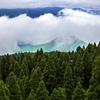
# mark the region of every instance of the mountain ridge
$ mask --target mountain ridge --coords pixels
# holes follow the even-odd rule
[[[13,18],[22,14],[26,14],[28,16],[32,18],[36,18],[40,16],[40,15],[44,15],[46,13],[51,13],[55,16],[58,16],[58,12],[66,7],[45,7],[43,8],[24,8],[26,9],[21,8],[9,9],[0,9],[0,17],[3,16],[8,16],[9,18]],[[68,9],[78,10],[84,12],[86,12],[90,14],[96,15],[100,15],[100,9],[95,9],[89,8],[91,9],[87,8],[76,8],[78,7],[72,8],[74,7],[70,8],[70,6]]]
[[[17,52],[36,52],[38,48],[39,49],[41,48],[44,50],[42,51],[48,52],[57,50],[60,51],[64,52],[71,51],[75,51],[78,46],[82,46],[80,47],[85,46],[86,46],[87,43],[83,41],[82,40],[77,38],[74,36],[70,36],[68,37],[59,37],[55,38],[49,42],[43,44],[35,45],[31,45],[27,46],[29,45],[23,46],[19,46],[20,50]]]

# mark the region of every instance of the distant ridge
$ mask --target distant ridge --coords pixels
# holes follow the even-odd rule
[[[3,16],[8,16],[9,18],[13,18],[22,14],[25,14],[30,17],[33,18],[39,17],[40,15],[44,15],[46,13],[52,13],[54,16],[58,16],[58,12],[63,9],[65,8],[62,7],[46,7],[42,8],[23,8],[9,9],[0,9],[0,17]],[[100,15],[100,10],[98,9],[90,9],[76,8],[70,8],[68,9],[78,10],[84,12],[85,12],[96,15]]]
[[[39,17],[40,15],[44,15],[46,13],[51,13],[56,16],[57,16],[58,12],[62,9],[64,8],[62,7],[46,7],[44,8],[29,8],[21,9],[23,8],[19,9],[21,8],[13,9],[0,9],[0,16],[8,16],[9,18],[13,18],[22,14],[25,14],[30,17],[33,18]]]
[[[87,43],[79,39],[74,36],[70,36],[68,37],[58,37],[50,41],[50,42],[38,45],[34,45],[34,46],[31,45],[27,46],[29,45],[25,46],[19,46],[20,50],[17,52],[36,52],[38,48],[39,49],[41,48],[46,52],[55,51],[56,50],[64,52],[71,51],[75,51],[78,46],[81,46],[82,47],[87,45]]]

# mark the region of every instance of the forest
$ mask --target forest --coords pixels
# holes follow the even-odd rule
[[[86,47],[77,47],[76,51],[63,52],[57,51],[48,52],[44,52],[42,48],[36,52],[34,53],[29,52],[23,53],[10,54],[2,55],[0,57],[0,100],[100,100],[100,41],[97,46],[96,42],[93,44],[89,43]]]

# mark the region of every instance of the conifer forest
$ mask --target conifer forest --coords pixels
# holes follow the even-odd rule
[[[100,100],[100,43],[99,41],[98,46],[96,43],[92,44],[88,43],[87,47],[77,47],[76,51],[63,52],[57,51],[48,52],[44,52],[42,48],[36,52],[34,53],[29,52],[23,53],[10,54],[2,55],[0,57],[0,100]]]

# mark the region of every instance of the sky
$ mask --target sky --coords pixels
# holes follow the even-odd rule
[[[100,17],[99,15],[95,15],[89,14],[85,12],[70,10],[72,9],[67,9],[66,7],[80,7],[93,7],[98,8],[100,4],[100,0],[47,0],[49,1],[45,0],[0,0],[0,8],[30,8],[45,7],[49,7],[54,6],[65,7],[65,8],[58,13],[63,12],[63,16],[56,17],[50,13],[47,13],[37,18],[31,18],[29,17],[25,14],[18,16],[14,18],[9,18],[6,16],[4,16],[0,17],[0,54],[11,53],[12,53],[16,50],[19,49],[17,44],[20,40],[20,42],[28,43],[32,43],[33,45],[45,43],[50,41],[55,38],[59,36],[65,36],[63,37],[71,36],[75,36],[80,39],[88,43],[90,42],[92,43],[100,41]]]
[[[72,7],[72,5],[76,6],[74,5],[79,6],[93,6],[100,5],[100,0],[0,0],[0,8],[32,8],[36,7],[34,8],[39,7],[54,6],[64,6],[65,7],[71,5]]]
[[[62,9],[58,14],[60,15],[62,11],[63,12],[63,16],[61,16],[57,17],[51,14],[52,13],[47,13],[37,18],[31,18],[29,17],[25,14],[19,16],[14,18],[9,18],[6,16],[4,16],[0,17],[0,54],[11,53],[12,53],[16,50],[19,49],[17,45],[17,42],[32,43],[33,45],[40,44],[48,42],[57,37],[62,36],[66,37],[71,36],[75,36],[80,39],[88,43],[90,42],[92,43],[100,41],[100,17],[99,15],[95,15],[89,14],[85,12],[77,11],[73,11],[75,10],[64,8],[66,9]]]

